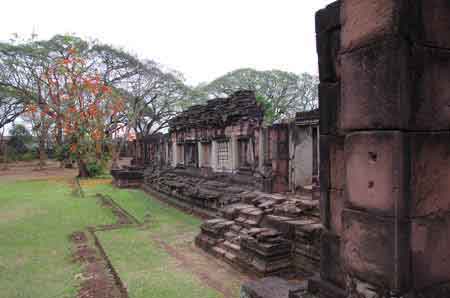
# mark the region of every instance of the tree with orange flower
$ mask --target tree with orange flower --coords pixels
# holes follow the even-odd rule
[[[69,144],[70,152],[76,161],[79,169],[79,177],[85,177],[90,175],[86,165],[90,162],[97,162],[101,159],[103,147],[105,140],[105,126],[108,120],[117,116],[123,109],[123,101],[113,88],[103,81],[101,76],[95,69],[91,69],[83,56],[74,48],[69,48],[64,59],[55,59],[46,72],[41,75],[43,97],[47,100],[39,102],[36,106],[40,112],[55,120],[59,119],[62,127],[65,140]]]

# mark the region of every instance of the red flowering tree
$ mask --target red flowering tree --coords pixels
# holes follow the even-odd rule
[[[31,114],[39,112],[41,116],[46,116],[52,119],[63,128],[65,143],[69,145],[71,155],[77,162],[80,177],[86,177],[90,175],[86,164],[101,161],[103,149],[108,137],[105,133],[105,124],[118,115],[123,109],[124,104],[121,98],[112,87],[108,86],[101,78],[100,74],[89,66],[75,48],[69,48],[64,58],[53,59],[50,65],[40,77],[40,97],[39,101],[29,104],[26,110]]]

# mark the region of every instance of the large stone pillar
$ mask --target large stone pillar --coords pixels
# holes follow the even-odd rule
[[[339,56],[341,23],[340,18],[340,2],[334,2],[326,8],[316,13],[317,51],[319,59],[319,76],[320,80],[319,91],[320,120],[319,137],[320,156],[319,171],[321,194],[321,216],[324,229],[321,242],[321,257],[320,288],[315,280],[310,283],[313,292],[318,293],[323,297],[345,297],[345,275],[343,269],[341,256],[342,236],[342,228],[341,215],[343,207],[346,181],[345,176],[344,143],[345,136],[339,126],[340,113],[339,113],[341,82],[341,68]]]
[[[197,142],[198,158],[198,166],[199,168],[203,167],[204,163],[204,157],[205,159],[203,152],[203,146],[201,142]]]
[[[217,150],[218,152],[217,145],[217,141],[213,140],[211,144],[211,159],[210,164],[211,162],[211,169],[212,167],[213,171],[217,171],[218,164],[217,166],[218,161]]]
[[[450,297],[450,47],[450,1],[444,0],[342,0],[317,13],[316,25],[320,75],[321,143],[321,197],[323,223],[326,229],[322,241],[321,279],[310,282],[312,291],[323,297]]]
[[[176,167],[179,161],[178,158],[177,145],[176,140],[172,142],[172,149],[171,147],[172,153],[172,167]]]
[[[229,151],[228,149],[229,155],[229,168],[231,172],[234,172],[238,169],[239,165],[239,160],[238,153],[239,155],[238,148],[238,137],[233,135],[230,139],[229,144]]]

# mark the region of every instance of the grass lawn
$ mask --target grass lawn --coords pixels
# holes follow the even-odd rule
[[[187,247],[192,244],[193,239],[198,231],[201,220],[161,203],[139,190],[120,190],[101,183],[88,185],[89,183],[82,183],[86,194],[91,195],[98,193],[107,194],[117,203],[142,222],[146,220],[145,229],[127,229],[97,233],[113,264],[118,271],[127,288],[131,298],[182,298],[211,298],[222,297],[223,295],[207,286],[197,277],[178,259],[168,253],[161,245],[161,241],[173,247]]]
[[[0,297],[59,298],[76,297],[79,283],[76,277],[81,271],[81,266],[71,261],[72,245],[68,237],[72,232],[84,230],[88,226],[113,224],[117,221],[111,210],[101,206],[94,195],[98,193],[109,195],[114,201],[144,224],[140,227],[125,227],[121,229],[96,233],[113,265],[127,288],[130,298],[207,298],[238,297],[240,284],[244,278],[227,267],[202,254],[193,244],[193,240],[199,229],[200,220],[153,199],[140,190],[121,190],[112,187],[108,179],[86,180],[80,181],[86,197],[82,198],[73,195],[73,189],[66,178],[60,179],[7,182],[0,182]]]
[[[88,198],[79,198],[72,196],[72,190],[65,181],[40,181],[0,183],[0,297],[16,298],[23,297],[43,297],[48,298],[75,297],[78,281],[73,278],[80,270],[80,265],[70,262],[71,246],[68,237],[72,232],[83,229],[89,225],[107,224],[114,223],[115,219],[110,211],[101,207],[95,200]]]

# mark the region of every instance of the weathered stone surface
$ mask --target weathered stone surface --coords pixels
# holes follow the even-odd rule
[[[410,85],[411,79],[407,70],[409,57],[407,43],[397,40],[387,40],[371,46],[348,53],[342,55],[342,81],[340,114],[341,126],[343,130],[392,129],[403,129],[407,128],[410,112]]]
[[[411,149],[411,216],[415,217],[420,216],[425,216],[431,214],[442,214],[450,211],[450,132],[443,132],[441,133],[418,133],[410,135]]]
[[[340,61],[339,57],[340,43],[340,30],[333,30],[333,31],[321,33],[317,34],[316,39],[317,47],[317,51],[319,58],[319,77],[322,82],[335,82],[339,80],[340,76]]]
[[[196,172],[191,169],[188,170],[175,169],[171,170],[167,170],[163,172],[147,173],[145,177],[145,182],[147,186],[154,190],[169,196],[190,206],[201,208],[208,211],[217,212],[222,208],[241,201],[240,195],[256,187],[251,181],[247,184],[243,183],[239,185],[235,185],[229,180],[233,178],[230,175],[226,176],[222,174],[217,177],[212,176],[207,178]],[[253,182],[257,182],[256,178]]]
[[[298,298],[310,298],[310,297],[314,298],[318,297],[323,298],[347,298],[348,296],[346,292],[341,288],[330,282],[325,281],[316,276],[308,280],[308,294],[313,296],[302,295],[293,297]]]
[[[448,283],[443,283],[432,286],[427,288],[420,291],[414,291],[405,296],[405,298],[433,298],[450,297],[450,282],[446,282]]]
[[[396,34],[400,33],[399,25],[397,22],[397,12],[406,1],[384,0],[343,0],[341,7],[342,37],[342,48],[346,51],[362,47]]]
[[[341,7],[342,39],[342,48],[346,51],[365,46],[392,37],[401,37],[408,39],[434,47],[450,48],[450,42],[447,37],[450,32],[450,4],[445,0],[417,0],[413,1],[407,0],[343,0]]]
[[[412,39],[432,47],[450,48],[450,41],[448,37],[450,33],[450,2],[446,0],[422,0],[418,1],[410,1],[410,5],[412,6],[411,13],[411,18],[415,23],[411,30]]]
[[[259,192],[243,192],[239,198],[246,202],[229,205],[219,211],[224,218],[207,221],[201,226],[201,232],[196,238],[197,246],[214,255],[219,257],[245,271],[249,271],[259,276],[270,276],[275,275],[288,276],[294,273],[308,275],[318,270],[320,257],[320,237],[322,226],[319,222],[318,202],[300,196],[272,195]]]
[[[344,149],[345,137],[337,136],[325,135],[320,136],[320,151],[321,155],[320,172],[320,177],[321,189],[334,189],[341,190],[345,188],[345,162]]]
[[[289,292],[297,292],[307,287],[306,283],[304,282],[297,283],[289,282],[283,279],[275,277],[268,277],[260,280],[254,281],[250,281],[243,284],[241,290],[241,298],[289,298]]]
[[[320,214],[321,222],[324,227],[324,228],[329,229],[330,227],[330,200],[330,192],[327,188],[327,190],[321,190],[320,195]]]
[[[320,133],[324,135],[330,134],[335,135],[339,134],[339,111],[338,107],[340,106],[340,93],[341,91],[339,83],[319,83],[319,94],[320,118]]]
[[[309,221],[296,221],[294,244],[293,262],[298,271],[305,275],[309,275],[318,271],[320,266],[320,250],[321,236],[323,228],[322,225]]]
[[[334,30],[340,27],[340,8],[341,4],[340,1],[335,1],[327,6],[327,7],[316,12],[315,19],[315,25],[316,33],[321,33]]]
[[[129,169],[125,168],[126,169],[115,169],[111,170],[111,174],[113,177],[113,184],[119,188],[138,187],[144,182],[144,170],[138,167],[130,167]]]
[[[428,287],[450,281],[450,218],[448,214],[437,217],[431,217],[416,219],[412,219],[411,230],[411,248],[412,256],[413,283],[415,290],[422,290]]]
[[[331,190],[329,191],[330,197],[330,225],[329,229],[334,233],[338,235],[341,235],[342,229],[342,211],[344,207],[344,191],[342,190]]]
[[[408,181],[407,174],[408,176],[407,166],[408,162],[407,147],[404,134],[400,132],[390,131],[375,131],[373,132],[359,132],[348,134],[345,143],[346,179],[351,182],[347,187],[347,203],[353,208],[367,210],[385,216],[398,216],[403,218],[408,215],[406,194],[405,191]]]
[[[320,159],[321,157],[319,174],[320,186],[321,190],[328,190],[331,186],[331,163],[330,148],[330,144],[334,137],[327,135],[321,135],[320,138]]]
[[[205,105],[197,105],[191,107],[170,121],[170,126],[172,130],[179,130],[184,131],[191,128],[199,128],[203,127],[207,128],[216,126],[225,128],[226,127],[241,121],[252,119],[262,121],[263,112],[261,107],[257,104],[254,92],[250,91],[240,91],[227,98],[219,98],[211,100]]]
[[[412,57],[411,59],[414,84],[414,90],[411,103],[412,111],[411,119],[409,129],[414,131],[445,130],[450,130],[450,88],[448,88],[448,83],[450,79],[450,50],[443,50],[418,46],[414,46],[412,52]]]
[[[351,275],[363,281],[370,283],[379,287],[402,290],[408,287],[410,276],[409,235],[409,223],[400,221],[390,218],[374,216],[367,213],[345,209],[342,216],[343,224],[342,246],[341,253],[343,259],[345,271]]]
[[[330,188],[336,190],[342,190],[345,188],[346,180],[345,176],[346,170],[346,162],[344,153],[344,149],[345,137],[336,137],[334,136],[329,138],[330,154]]]
[[[322,232],[321,247],[321,259],[320,274],[322,279],[340,287],[343,288],[345,287],[345,276],[341,262],[340,247],[341,244],[339,236],[333,233],[327,231]]]

